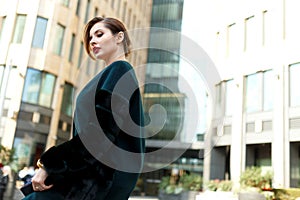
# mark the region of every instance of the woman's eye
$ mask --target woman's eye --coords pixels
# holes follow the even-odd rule
[[[103,33],[99,33],[95,36],[100,37],[104,34]]]

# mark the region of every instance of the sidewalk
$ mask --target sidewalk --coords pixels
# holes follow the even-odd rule
[[[7,198],[9,197],[4,198],[4,200],[21,200],[24,196],[19,189],[16,188],[14,194],[12,198]],[[156,197],[141,197],[133,196],[135,197],[130,197],[129,200],[158,200],[158,198]]]
[[[9,198],[10,197],[5,197],[4,195],[4,200],[21,200],[24,196],[19,189],[15,188],[14,192],[13,197]]]
[[[158,198],[156,197],[130,197],[129,200],[158,200]]]

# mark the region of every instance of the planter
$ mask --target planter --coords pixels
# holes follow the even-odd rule
[[[224,200],[236,200],[238,199],[236,195],[235,196],[232,192],[216,191],[206,191],[200,194],[196,195],[196,200],[219,200],[217,199]]]
[[[185,191],[179,194],[168,194],[161,192],[159,192],[159,200],[195,200],[197,195],[200,193],[196,191]]]
[[[200,193],[197,191],[186,191],[182,193],[181,194],[181,200],[195,200],[197,195]]]
[[[181,200],[181,194],[167,194],[163,192],[159,192],[159,196],[158,194],[159,200]]]
[[[238,200],[266,200],[265,196],[264,195],[257,192],[253,192],[255,191],[251,192],[240,192],[238,196]]]

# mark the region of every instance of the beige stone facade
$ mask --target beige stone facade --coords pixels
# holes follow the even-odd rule
[[[78,90],[82,83],[90,78],[104,67],[103,63],[90,60],[83,49],[82,34],[84,25],[87,21],[95,16],[112,17],[118,18],[125,23],[129,31],[150,26],[152,1],[124,0],[32,0],[25,1],[17,0],[8,1],[0,0],[0,65],[2,72],[2,84],[1,109],[2,115],[0,129],[1,144],[8,147],[15,147],[17,152],[22,150],[17,146],[22,144],[30,156],[23,159],[24,164],[31,164],[43,150],[66,140],[70,137],[71,117],[62,115],[61,110],[65,85],[66,83]],[[43,86],[46,92],[43,97],[37,97],[40,103],[24,102],[21,98],[23,93],[34,88],[26,88],[25,82],[28,68],[42,72],[42,77],[50,75],[55,78],[54,84],[51,91],[47,90],[47,84]],[[134,66],[145,65],[147,58],[147,49],[134,50],[128,59]],[[148,42],[148,36],[147,32],[140,31],[131,37],[133,43],[138,42],[145,46]],[[144,80],[144,70],[139,70],[137,73],[141,86]],[[45,107],[43,98],[50,99],[49,105]],[[45,40],[38,39],[41,34]],[[5,76],[9,77],[6,81]]]

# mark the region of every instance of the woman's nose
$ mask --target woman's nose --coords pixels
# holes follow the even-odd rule
[[[95,38],[91,38],[90,43],[91,46],[94,46],[96,43],[97,42],[93,39]]]

